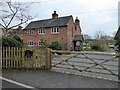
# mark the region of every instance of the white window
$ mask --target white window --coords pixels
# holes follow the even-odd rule
[[[52,34],[56,34],[59,33],[59,28],[57,27],[53,27],[55,28],[51,28],[51,32]]]
[[[42,28],[38,30],[38,34],[45,34],[45,30],[46,29]]]
[[[28,30],[28,34],[31,35],[35,34],[34,33],[34,31],[32,30]]]
[[[28,46],[34,46],[34,41],[33,40],[29,40],[28,42]]]

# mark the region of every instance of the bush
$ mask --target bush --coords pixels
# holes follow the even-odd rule
[[[23,44],[23,41],[19,36],[15,35],[14,37],[13,35],[13,38]]]
[[[53,50],[61,50],[61,46],[58,41],[54,40],[52,41],[50,41],[52,42],[48,44],[47,47],[52,49]]]
[[[15,39],[11,37],[7,37],[3,36],[2,39],[2,46],[5,47],[22,47],[22,44],[18,41]]]
[[[45,41],[44,38],[41,38],[39,42],[39,45],[42,47],[46,47],[47,45],[46,39]]]
[[[93,45],[91,48],[94,50],[98,51],[102,51],[102,49],[100,45]]]

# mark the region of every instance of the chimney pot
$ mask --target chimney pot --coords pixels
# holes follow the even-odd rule
[[[53,14],[52,15],[53,20],[54,19],[58,18],[58,15],[55,10]]]
[[[75,22],[76,25],[79,25],[79,21],[80,22],[78,18],[79,17],[76,17]]]

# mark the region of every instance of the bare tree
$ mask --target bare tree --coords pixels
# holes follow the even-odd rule
[[[31,4],[32,3],[26,3],[12,2],[6,2],[4,3],[0,3],[0,9],[1,7],[0,14],[1,12],[0,19],[0,26],[2,29],[4,34],[7,35],[9,30],[19,26],[26,23],[30,20],[33,19],[31,15],[30,17],[29,11]]]
[[[95,32],[95,38],[94,45],[96,45],[102,48],[101,49],[101,50],[105,50],[107,47],[106,48],[107,42],[108,39],[109,41],[110,36],[107,35],[104,31],[100,30],[99,30]]]
[[[100,30],[99,30],[95,32],[95,39],[100,40],[104,35],[105,37],[105,32]]]
[[[84,40],[92,39],[92,37],[90,35],[84,34],[83,35]]]

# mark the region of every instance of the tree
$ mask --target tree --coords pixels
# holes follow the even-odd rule
[[[107,49],[106,44],[107,46],[107,42],[106,42],[108,39],[107,35],[108,36],[104,31],[103,31],[99,30],[95,32],[95,40],[93,44],[93,48],[94,46],[99,48],[97,50],[101,49],[101,51],[103,51]]]
[[[4,34],[7,35],[9,30],[19,26],[26,23],[30,20],[32,19],[32,15],[31,17],[28,10],[31,4],[32,3],[26,3],[12,2],[1,2],[0,4],[0,8],[2,8],[2,10],[0,10],[1,15],[0,18],[0,26],[2,29]]]
[[[86,34],[83,35],[84,40],[87,40],[92,39],[91,36],[90,36]]]
[[[95,33],[95,39],[100,40],[104,35],[105,37],[105,32],[100,30],[97,30]]]
[[[18,41],[22,44],[23,44],[23,40],[18,36],[17,35],[13,36],[14,39]]]

